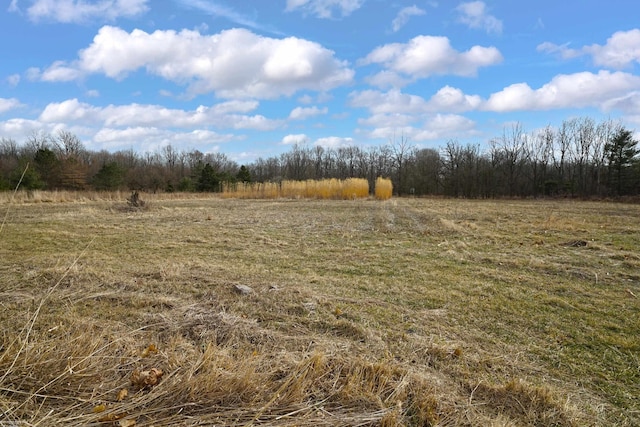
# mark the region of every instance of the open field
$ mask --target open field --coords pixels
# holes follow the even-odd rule
[[[0,426],[62,425],[167,426],[176,425],[261,426],[527,426],[640,426],[640,205],[565,201],[474,201],[430,199],[353,200],[249,200],[142,195],[149,207],[135,212],[127,209],[123,198],[52,196],[40,195],[35,199],[0,200],[0,215],[7,218],[0,233]],[[164,373],[157,385],[132,384],[131,377],[155,368]]]

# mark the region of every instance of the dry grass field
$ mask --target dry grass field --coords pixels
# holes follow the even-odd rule
[[[640,426],[640,205],[595,202],[559,201],[474,201],[433,199],[347,200],[248,200],[141,194],[147,209],[127,210],[124,195],[37,194],[27,198],[0,198],[0,426],[6,426],[484,426]]]

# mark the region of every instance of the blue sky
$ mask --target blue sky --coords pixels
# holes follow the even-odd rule
[[[241,163],[287,151],[294,142],[335,148],[346,145],[370,146],[384,144],[401,137],[420,148],[439,148],[451,139],[484,145],[517,121],[528,133],[573,117],[618,118],[630,129],[640,128],[640,4],[635,0],[487,0],[483,1],[281,0],[10,0],[0,12],[0,136],[22,143],[36,132],[56,133],[60,128],[75,133],[90,150],[134,150],[143,154],[169,144],[178,149],[223,153]]]

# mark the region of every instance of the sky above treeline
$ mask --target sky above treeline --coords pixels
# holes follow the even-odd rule
[[[621,120],[629,129],[640,129],[640,5],[637,0],[550,0],[423,1],[409,0],[9,0],[0,11],[0,136],[22,143],[36,132],[56,133],[61,129],[75,133],[90,150],[150,152],[169,144],[179,150],[219,151],[242,163],[288,151],[294,143],[335,148],[354,145],[365,148],[404,139],[418,148],[440,148],[450,139],[483,146],[518,122],[527,133],[576,117]]]

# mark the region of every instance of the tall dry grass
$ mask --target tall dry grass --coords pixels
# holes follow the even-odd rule
[[[351,178],[344,180],[335,179],[313,180],[298,181],[292,180],[286,180],[279,183],[224,183],[222,197],[227,198],[254,199],[273,199],[278,198],[301,199],[341,199],[345,200],[365,198],[369,197],[369,187],[367,179],[355,178]]]
[[[375,198],[378,200],[387,200],[391,198],[393,193],[393,185],[391,180],[387,178],[378,177],[375,184]]]

